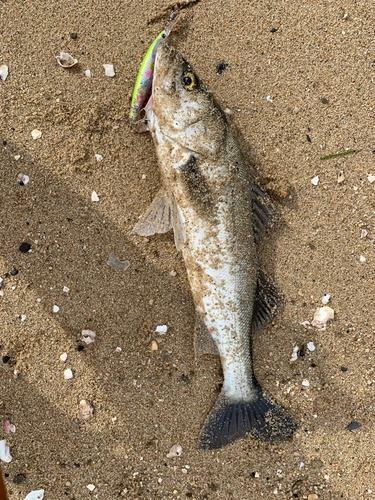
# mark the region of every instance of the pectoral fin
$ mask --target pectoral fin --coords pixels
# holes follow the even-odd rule
[[[159,192],[151,204],[143,217],[136,225],[133,230],[133,232],[142,236],[150,236],[159,233],[164,233],[170,230],[173,224],[172,219],[172,211],[170,201],[167,195],[162,192]]]
[[[179,252],[181,250],[186,240],[186,234],[184,228],[184,224],[182,215],[175,198],[173,194],[174,193],[170,193],[170,197],[172,217],[172,222],[174,233],[174,237],[176,248]]]

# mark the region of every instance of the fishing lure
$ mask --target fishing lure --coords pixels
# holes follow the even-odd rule
[[[129,116],[132,123],[136,122],[148,99],[151,92],[156,53],[160,43],[168,37],[178,17],[178,10],[172,14],[172,15],[166,26],[165,30],[162,31],[153,42],[149,48],[142,62],[136,81],[132,97],[130,113]]]

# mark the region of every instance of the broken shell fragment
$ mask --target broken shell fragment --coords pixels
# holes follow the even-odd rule
[[[158,345],[156,341],[154,340],[153,340],[150,345],[150,347],[151,351],[155,351],[158,350]]]
[[[92,419],[93,415],[93,408],[89,401],[85,400],[81,400],[79,404],[79,414],[81,419],[87,421]]]
[[[345,176],[343,171],[340,171],[338,175],[337,181],[339,185],[340,184],[345,180]]]
[[[25,500],[42,500],[44,496],[44,490],[42,489],[40,490],[35,490],[29,493],[25,498]]]
[[[35,140],[39,139],[42,135],[42,132],[37,129],[34,129],[31,133],[33,139]]]
[[[326,323],[334,318],[334,310],[328,306],[324,306],[316,310],[312,323],[312,326],[317,328],[320,329],[325,329],[326,327]]]
[[[17,181],[20,186],[26,185],[29,181],[29,177],[26,175],[22,173],[20,173],[17,177]]]
[[[59,56],[57,56],[57,61],[60,66],[64,68],[70,68],[74,66],[78,63],[78,60],[73,58],[70,54],[62,52],[61,52]]]
[[[94,202],[98,202],[99,200],[99,198],[96,192],[94,191],[93,190],[91,197],[91,201]]]
[[[115,75],[115,73],[114,68],[112,64],[103,64],[103,66],[105,70],[105,75],[109,77],[114,77]]]
[[[8,67],[7,65],[4,65],[0,66],[0,79],[3,81],[5,81],[8,75]]]
[[[114,253],[111,253],[107,261],[107,265],[108,265],[116,270],[123,271],[124,271],[130,266],[130,262],[126,260],[127,261],[121,261],[117,259]]]
[[[89,78],[91,77],[91,72],[88,68],[85,72],[85,76]]]
[[[182,448],[179,444],[175,444],[177,445],[172,446],[169,452],[166,456],[168,457],[166,458],[172,458],[181,456],[182,452]]]
[[[1,460],[8,463],[11,462],[12,458],[10,454],[10,448],[6,441],[7,440],[1,440],[0,443],[0,460]]]
[[[64,370],[64,379],[67,380],[71,379],[73,378],[73,374],[71,369],[68,369]]]
[[[95,342],[96,333],[90,330],[82,330],[82,341],[88,344]]]
[[[6,434],[9,434],[10,432],[10,428],[11,424],[10,424],[9,420],[5,420],[4,425],[4,430]]]
[[[369,174],[367,178],[368,178],[368,181],[372,184],[375,180],[375,176],[371,174]]]

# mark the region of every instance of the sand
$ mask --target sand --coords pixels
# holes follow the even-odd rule
[[[361,227],[374,234],[374,188],[366,177],[374,172],[374,7],[368,2],[195,1],[184,5],[182,21],[170,40],[183,54],[223,107],[232,110],[232,121],[249,162],[263,186],[271,192],[283,223],[262,242],[259,260],[285,296],[285,308],[268,329],[254,338],[254,370],[265,391],[285,406],[298,422],[299,430],[286,443],[266,444],[247,437],[219,451],[203,452],[196,447],[199,431],[221,388],[222,376],[219,359],[208,356],[195,360],[193,347],[194,307],[182,256],[175,250],[172,233],[143,239],[131,231],[161,185],[152,137],[132,131],[127,119],[133,85],[144,53],[177,4],[155,1],[0,1],[0,64],[9,65],[9,77],[0,83],[0,209],[0,274],[4,279],[0,308],[0,355],[11,358],[0,366],[0,421],[10,415],[17,432],[0,436],[11,444],[12,462],[1,464],[10,499],[24,499],[29,491],[44,488],[46,499],[248,499],[297,498],[326,500],[375,498],[374,455],[374,240],[361,238]],[[336,316],[324,331],[304,327],[327,292]],[[95,410],[93,420],[77,423],[80,400],[89,400]],[[55,58],[63,50],[79,60],[79,65],[69,70],[59,67]],[[293,347],[313,342],[317,349],[290,363]],[[110,253],[131,263],[126,271],[117,271],[105,264]],[[82,329],[94,330],[97,341],[87,345],[80,340]],[[348,149],[359,152],[323,161],[319,158]],[[171,446],[181,444],[182,457],[166,458]],[[29,175],[29,184],[20,187],[16,182],[19,172]],[[114,64],[115,78],[105,77],[103,64]],[[28,254],[18,250],[23,241],[32,245]],[[167,334],[154,333],[157,325],[168,325]],[[64,381],[63,370],[71,368],[74,378]],[[215,73],[220,62],[229,64],[222,74]],[[359,422],[359,430],[348,431],[351,421]],[[43,133],[36,141],[30,134],[35,128]],[[338,172],[344,171],[345,181],[337,184]],[[92,190],[97,192],[100,202],[91,202]],[[65,363],[59,360],[63,352],[69,354]],[[318,186],[310,183],[318,175]]]

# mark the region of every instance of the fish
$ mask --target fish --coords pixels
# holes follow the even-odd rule
[[[208,352],[217,351],[220,357],[224,379],[221,393],[206,419],[199,436],[199,446],[203,449],[217,449],[229,444],[249,433],[262,441],[281,441],[292,435],[297,428],[297,424],[284,407],[266,395],[254,375],[251,351],[252,334],[258,331],[273,319],[281,303],[280,295],[270,279],[258,266],[257,243],[262,234],[272,225],[273,211],[266,194],[258,187],[242,153],[238,140],[226,116],[192,68],[174,47],[164,41],[157,47],[151,95],[145,106],[147,123],[154,142],[160,167],[163,186],[133,231],[140,236],[148,236],[173,230],[176,248],[183,255],[196,310],[196,334],[198,347],[206,345]]]

